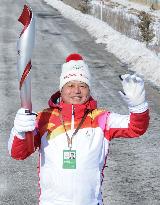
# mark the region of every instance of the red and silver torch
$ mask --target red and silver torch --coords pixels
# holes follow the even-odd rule
[[[31,9],[28,5],[24,5],[23,11],[22,12],[18,20],[18,21],[22,23],[24,27],[23,28],[22,32],[20,34],[17,44],[17,54],[18,52],[17,67],[18,72],[19,86],[20,91],[21,107],[26,108],[26,112],[30,113],[32,112],[31,91],[31,73],[30,75],[31,68],[31,58],[33,50],[35,38],[35,19],[33,13]],[[27,132],[26,134],[28,147],[28,150],[31,154],[34,150],[34,140],[32,132]]]

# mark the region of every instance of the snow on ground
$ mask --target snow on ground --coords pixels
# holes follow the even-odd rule
[[[133,8],[134,9],[135,9],[139,11],[143,11],[142,10],[158,17],[160,17],[160,11],[158,10],[153,10],[147,5],[140,4],[132,2],[130,2],[127,0],[113,0],[111,1],[122,5],[128,8],[129,9]]]
[[[73,21],[82,28],[87,30],[91,36],[95,37],[96,43],[100,43],[105,44],[106,50],[114,54],[118,58],[119,58],[121,62],[127,64],[129,69],[136,72],[138,74],[142,75],[145,79],[150,81],[157,86],[160,87],[160,60],[156,54],[146,48],[145,44],[139,42],[125,36],[111,28],[108,24],[90,15],[84,14],[77,10],[65,4],[61,1],[57,0],[45,0],[45,2],[57,9],[64,17],[69,19]],[[121,0],[116,2],[119,2],[123,0]]]
[[[139,4],[137,3],[131,2],[127,0],[112,0],[112,2],[115,2],[122,5],[127,7],[128,8],[133,8],[137,10],[143,10],[147,12],[151,9],[146,5]]]

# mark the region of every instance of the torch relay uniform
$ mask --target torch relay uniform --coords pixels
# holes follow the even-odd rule
[[[139,105],[132,108],[129,115],[122,115],[98,108],[96,102],[91,96],[85,104],[65,104],[63,101],[57,102],[60,97],[60,91],[51,96],[49,103],[49,107],[38,113],[36,120],[36,126],[33,131],[34,137],[35,150],[38,149],[40,162],[39,171],[39,182],[40,188],[39,205],[102,205],[103,203],[101,189],[103,178],[103,173],[107,157],[110,142],[112,139],[121,137],[130,138],[138,137],[144,134],[147,129],[149,121],[148,103],[144,102]],[[10,154],[14,159],[23,160],[31,155],[27,149],[27,144],[24,131],[17,131],[14,125],[11,131],[10,137],[8,145]],[[73,167],[67,168],[65,166],[65,159],[64,155],[65,151],[69,150],[68,145],[67,136],[72,137],[72,146],[71,150],[75,155],[74,161],[69,161],[69,163],[73,163]],[[25,115],[22,107],[18,112],[17,115]],[[74,131],[77,130],[76,134],[73,136]]]
[[[40,179],[40,205],[93,205],[102,204],[101,185],[103,178],[103,171],[108,151],[109,143],[113,138],[122,137],[137,137],[141,135],[146,131],[148,124],[148,110],[142,113],[132,113],[129,115],[121,115],[114,113],[110,113],[101,109],[97,109],[96,103],[92,98],[84,105],[74,105],[66,104],[62,102],[57,105],[53,103],[56,100],[53,95],[49,102],[50,108],[44,110],[38,114],[37,121],[37,125],[34,131],[35,137],[35,148],[39,147],[40,163],[39,177]],[[63,156],[62,158],[63,151],[68,149],[67,139],[66,134],[60,119],[60,113],[61,113],[65,122],[66,128],[69,136],[71,136],[87,109],[90,111],[87,116],[83,124],[76,135],[73,139],[73,150],[76,150],[76,169],[63,169]],[[25,136],[18,133],[13,127],[11,134],[9,148],[11,156],[16,159],[25,159],[30,155],[27,151],[27,146]],[[74,110],[74,121],[72,117],[73,108]],[[106,127],[104,122],[107,122]]]

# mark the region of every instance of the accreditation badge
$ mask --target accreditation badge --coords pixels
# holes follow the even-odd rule
[[[63,150],[63,169],[76,169],[76,150]]]

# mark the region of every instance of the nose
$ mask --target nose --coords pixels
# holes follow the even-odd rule
[[[74,88],[74,92],[77,94],[81,93],[80,87],[79,86],[75,86]]]

